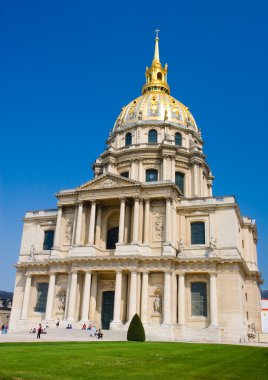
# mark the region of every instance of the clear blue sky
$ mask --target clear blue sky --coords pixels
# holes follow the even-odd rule
[[[104,149],[106,137],[122,107],[139,95],[144,81],[145,66],[150,65],[153,53],[154,29],[160,28],[160,59],[169,64],[169,81],[172,95],[190,107],[205,140],[205,152],[215,177],[214,195],[235,194],[243,215],[247,215],[257,220],[259,239],[259,265],[268,286],[268,219],[267,168],[268,118],[267,95],[268,84],[267,21],[268,1],[251,0],[213,1],[134,1],[36,1],[2,0],[0,6],[1,39],[0,44],[0,125],[1,129],[0,228],[0,290],[13,290],[15,271],[12,266],[18,258],[22,229],[22,218],[27,210],[54,208],[56,204],[55,192],[74,187],[92,178],[91,164]]]

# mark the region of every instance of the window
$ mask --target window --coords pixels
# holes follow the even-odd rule
[[[207,315],[207,290],[206,283],[200,282],[193,282],[195,283],[191,283],[191,315],[194,316],[202,316],[206,317]]]
[[[37,300],[35,308],[36,313],[37,312],[44,312],[46,311],[46,307],[48,288],[48,283],[38,283],[37,286]]]
[[[54,230],[47,230],[46,232],[45,230],[44,237],[43,250],[51,250],[52,246],[53,246],[54,234]]]
[[[126,171],[126,172],[121,173],[120,175],[126,178],[129,178],[129,172]]]
[[[203,222],[195,222],[191,223],[191,244],[205,244],[205,223]]]
[[[157,181],[158,181],[158,171],[155,169],[149,169],[147,170],[146,171],[146,182]]]
[[[183,195],[184,193],[184,174],[179,172],[175,172],[175,183],[179,188],[181,191]]]
[[[182,146],[182,135],[179,133],[175,133],[175,145],[178,146]]]
[[[127,133],[125,137],[125,146],[131,145],[132,143],[132,134],[131,133]]]
[[[152,128],[149,132],[148,137],[148,142],[151,143],[157,143],[157,131],[153,129]]]
[[[107,231],[107,239],[106,248],[109,249],[115,249],[116,247],[116,243],[118,242],[119,228],[120,227],[115,227]]]

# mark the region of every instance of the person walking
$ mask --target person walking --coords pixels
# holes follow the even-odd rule
[[[40,335],[42,331],[42,327],[40,323],[37,331],[37,339],[40,339]]]

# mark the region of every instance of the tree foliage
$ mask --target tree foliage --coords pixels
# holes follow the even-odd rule
[[[135,314],[132,319],[128,329],[127,338],[128,341],[137,341],[144,342],[145,340],[145,333],[143,325],[139,316],[137,315],[139,314]]]

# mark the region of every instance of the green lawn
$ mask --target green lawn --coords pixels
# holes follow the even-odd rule
[[[204,379],[208,380],[215,379],[268,379],[268,348],[210,344],[163,343],[109,342],[103,342],[99,341],[87,343],[82,342],[58,343],[6,343],[0,344],[0,379],[12,379],[16,380],[29,379],[59,379],[63,380],[76,379],[168,379]]]

